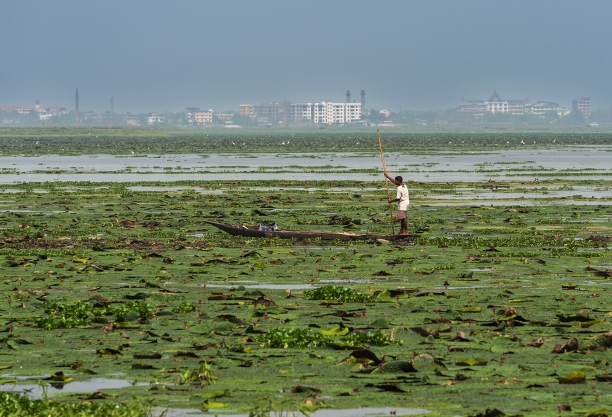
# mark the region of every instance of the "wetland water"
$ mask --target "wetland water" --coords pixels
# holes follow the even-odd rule
[[[115,389],[119,389],[135,385],[129,381],[118,379],[98,378],[94,378],[87,381],[70,382],[65,384],[4,384],[0,385],[0,391],[6,391],[27,392],[30,397],[34,399],[42,398],[43,392],[50,396],[61,393],[93,393],[102,390]]]
[[[71,378],[60,391],[49,391],[57,401],[88,401],[91,392],[102,390],[108,402],[128,402],[136,398],[152,399],[155,410],[172,409],[168,415],[246,415],[263,400],[270,400],[270,410],[297,410],[306,405],[320,406],[313,416],[332,417],[402,414],[479,415],[487,408],[496,408],[509,415],[557,416],[558,404],[566,404],[582,416],[610,406],[609,350],[612,346],[610,316],[612,215],[607,147],[464,154],[391,155],[388,170],[413,173],[424,181],[414,184],[409,219],[412,242],[321,242],[231,237],[204,223],[206,219],[250,225],[273,220],[286,229],[369,232],[388,232],[389,214],[380,173],[341,173],[345,169],[378,169],[378,154],[272,155],[252,158],[238,155],[143,157],[41,158],[3,158],[4,167],[16,166],[21,174],[5,170],[0,180],[34,178],[44,182],[33,185],[7,185],[0,206],[1,245],[0,286],[4,361],[2,390],[36,390],[34,378],[47,378],[61,371]],[[287,180],[302,166],[304,172],[294,174],[316,179],[363,179],[377,183],[285,182],[283,188],[251,182],[236,188],[235,181],[262,175]],[[159,184],[125,184],[129,190],[95,182],[151,180],[160,177]],[[230,177],[231,181],[180,186],[177,175],[196,181]],[[544,183],[542,169],[551,174],[573,169],[577,178],[562,175]],[[43,181],[57,178],[93,182],[57,185]],[[500,184],[477,169],[498,170]],[[464,174],[481,182],[463,183]],[[181,174],[168,174],[180,166]]]
[[[368,181],[374,180],[381,175],[377,172],[358,172],[381,169],[378,153],[274,154],[252,154],[172,155],[140,155],[120,157],[110,155],[66,156],[57,155],[24,157],[0,157],[0,164],[3,168],[0,183],[60,181],[123,182],[153,181],[164,182],[187,180],[235,180],[247,174],[250,180],[316,180],[333,173],[334,179]],[[610,165],[611,149],[607,147],[598,147],[593,149],[567,148],[557,149],[532,149],[495,152],[465,152],[418,155],[391,153],[385,157],[390,172],[406,173],[412,181],[447,181],[451,174],[454,181],[479,181],[491,178],[498,180],[530,180],[534,178],[545,179],[562,173],[564,178],[577,178],[588,174],[590,178],[612,176]]]

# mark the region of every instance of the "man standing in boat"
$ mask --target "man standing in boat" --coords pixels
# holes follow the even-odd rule
[[[389,198],[389,204],[394,202],[398,202],[397,220],[400,220],[401,228],[400,232],[398,236],[408,236],[407,221],[407,212],[409,204],[409,195],[407,186],[403,182],[403,178],[400,176],[392,177],[385,171],[384,173],[385,177],[395,184],[397,186],[397,190],[396,199],[393,200]]]

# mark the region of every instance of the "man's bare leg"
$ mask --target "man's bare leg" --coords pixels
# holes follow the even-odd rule
[[[401,228],[399,235],[408,235],[407,224],[407,220],[408,219],[404,218],[400,220]]]

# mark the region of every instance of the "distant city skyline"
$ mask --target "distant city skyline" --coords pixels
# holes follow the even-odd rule
[[[114,97],[108,98],[108,108],[100,110],[96,109],[84,108],[80,105],[82,111],[104,112],[110,111],[116,114],[126,113],[143,114],[147,114],[155,112],[168,112],[177,113],[182,112],[191,107],[240,114],[240,106],[245,103],[238,103],[232,108],[222,108],[213,104],[212,106],[197,106],[190,102],[178,109],[172,109],[158,108],[141,111],[130,111],[129,109],[118,112],[115,110]],[[461,108],[464,101],[480,101],[485,102],[492,92],[485,96],[477,97],[474,95],[467,95],[457,100],[454,106],[446,108],[401,108],[395,109],[390,106],[383,105],[379,107],[367,106],[363,106],[361,110],[362,112],[368,109],[380,110],[384,109],[396,113],[402,111],[434,111],[458,109]],[[9,107],[33,109],[42,102],[41,108],[59,108],[71,111],[75,110],[76,106],[75,98],[73,97],[73,104],[58,104],[48,105],[39,99],[35,99],[32,104],[23,104],[7,103],[0,101],[0,111],[5,110]],[[324,101],[335,102],[343,102],[344,100],[337,99],[331,100],[278,100],[270,102],[260,101],[256,100],[249,104],[255,105],[280,102],[285,101],[289,103],[311,103]],[[560,102],[555,102],[563,108],[572,109],[575,101],[584,98],[584,96],[580,96],[566,99]],[[534,100],[529,97],[522,98],[509,96],[502,93],[504,100],[529,100],[534,103],[541,101],[552,101],[545,97],[541,97]],[[351,102],[360,103],[363,98],[353,93]],[[592,104],[592,110],[609,110],[612,106],[597,108]],[[491,90],[494,94],[498,94],[496,89]],[[347,93],[351,90],[346,90]]]
[[[101,108],[80,106],[87,111],[93,111],[100,112],[109,111],[113,108],[118,109],[117,113],[145,113],[165,111],[172,112],[183,112],[185,108],[193,106],[224,111],[229,111],[238,113],[240,104],[248,100],[244,100],[234,103],[233,107],[224,107],[216,104],[211,100],[201,100],[211,104],[187,103],[175,104],[179,107],[165,108],[158,106],[153,108],[140,104],[134,106],[136,110],[132,110],[128,108],[122,108],[121,102],[113,97],[108,97],[106,108]],[[411,111],[447,110],[458,107],[462,100],[484,100],[497,88],[492,88],[483,94],[468,92],[460,97],[447,98],[443,101],[450,103],[449,107],[411,107],[399,105],[396,109],[391,105],[387,104],[390,100],[374,95],[375,105],[367,106],[368,109],[388,109],[395,113],[402,110]],[[75,109],[74,89],[71,103],[64,102],[60,103],[43,99],[36,94],[26,102],[27,98],[14,102],[8,102],[0,95],[0,106],[34,106],[36,102],[41,102],[44,107],[62,107],[71,110]],[[292,100],[285,95],[281,98],[277,98],[273,100],[250,100],[254,103],[260,103],[286,101],[291,103],[324,101],[337,102],[343,102],[344,90],[340,89],[332,94],[325,94],[325,99],[318,98],[310,99],[299,98]],[[538,97],[534,101],[555,101],[563,107],[571,108],[573,100],[585,96],[580,94],[575,97],[559,97],[555,93],[550,96]],[[87,92],[80,89],[81,103],[102,102],[98,97],[93,98],[87,96]],[[527,93],[525,97],[501,92],[505,99],[515,100],[520,99],[532,99],[535,95]],[[603,103],[599,108],[593,103],[593,108],[597,110],[606,110],[612,107],[612,101]],[[352,102],[359,102],[358,95],[354,94]],[[111,99],[120,105],[111,104]],[[550,100],[550,97],[557,97],[557,100]]]
[[[462,99],[457,107],[449,109],[394,112],[386,108],[378,109],[365,109],[366,93],[362,89],[359,103],[351,99],[351,92],[346,90],[344,102],[319,101],[315,102],[296,102],[282,101],[263,103],[241,103],[238,111],[221,111],[190,106],[179,112],[159,111],[140,113],[114,113],[114,98],[110,99],[111,109],[101,112],[80,109],[80,98],[78,88],[75,93],[75,110],[70,110],[64,107],[43,107],[37,99],[35,106],[0,106],[0,122],[2,126],[68,126],[73,125],[96,126],[112,126],[221,127],[231,128],[246,127],[300,127],[334,125],[391,126],[426,126],[430,124],[452,126],[483,124],[542,125],[582,125],[595,126],[612,124],[612,108],[605,110],[593,110],[590,97],[573,98],[571,110],[552,101],[502,98],[496,91],[487,99]]]
[[[3,2],[0,8],[0,36],[4,39],[0,69],[0,104],[29,105],[38,99],[46,106],[74,107],[74,89],[79,87],[82,109],[108,111],[113,96],[115,112],[181,111],[190,106],[231,110],[241,103],[288,101],[297,102],[344,101],[344,91],[368,91],[368,108],[409,109],[446,109],[455,107],[462,98],[487,98],[493,89],[508,99],[550,100],[568,108],[575,97],[591,97],[594,110],[612,107],[612,38],[608,21],[612,11],[612,2],[605,0],[582,2],[559,0],[492,2],[485,0],[431,2],[426,0],[373,2],[366,0],[287,2],[282,0],[232,1],[103,0],[56,0],[52,2]]]

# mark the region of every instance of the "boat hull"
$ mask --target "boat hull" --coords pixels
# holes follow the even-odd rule
[[[338,232],[299,231],[286,230],[264,231],[210,221],[205,222],[231,235],[238,236],[252,237],[283,238],[306,239],[336,240],[347,241],[372,240],[382,239],[389,240],[395,240],[400,238],[387,235],[369,234],[364,234],[360,235],[348,233]],[[401,238],[406,238],[404,235]]]

